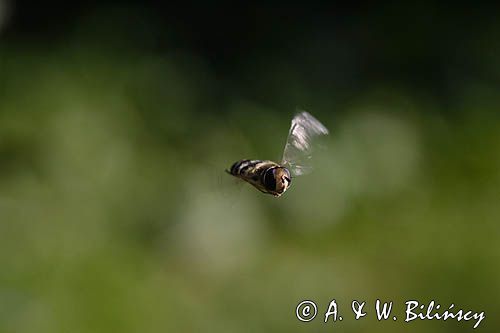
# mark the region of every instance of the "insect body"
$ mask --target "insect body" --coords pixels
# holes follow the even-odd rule
[[[291,183],[291,176],[289,170],[272,161],[266,160],[241,160],[234,163],[228,172],[234,176],[241,178],[251,184],[262,192],[271,194],[275,196],[279,196],[284,193]]]
[[[281,163],[277,163],[269,160],[250,160],[246,159],[235,162],[227,172],[232,175],[242,179],[255,187],[262,192],[270,194],[279,197],[290,187],[292,176],[298,176],[306,174],[312,171],[310,164],[313,148],[313,138],[319,135],[324,135],[328,134],[328,130],[315,118],[307,112],[303,111],[294,116],[289,132],[283,153]]]

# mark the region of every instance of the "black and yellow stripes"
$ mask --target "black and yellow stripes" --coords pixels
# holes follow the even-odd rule
[[[250,160],[246,159],[244,160],[240,160],[233,164],[230,170],[231,174],[236,176],[243,175],[253,168],[265,161],[259,160]]]

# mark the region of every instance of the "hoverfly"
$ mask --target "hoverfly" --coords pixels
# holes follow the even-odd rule
[[[246,159],[235,162],[227,172],[231,175],[241,179],[249,183],[262,192],[278,197],[280,196],[290,187],[292,178],[310,173],[313,168],[308,164],[312,156],[313,146],[313,140],[316,136],[325,135],[329,133],[325,126],[305,110],[296,114],[291,121],[291,124],[280,164],[270,160],[252,160]]]

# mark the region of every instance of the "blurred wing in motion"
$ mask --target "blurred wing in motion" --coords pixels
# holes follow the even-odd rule
[[[293,117],[287,140],[285,146],[281,163],[291,172],[292,176],[298,176],[310,173],[312,170],[311,159],[315,144],[314,139],[318,136],[323,135],[327,135],[329,132],[323,124],[306,111],[302,111]]]

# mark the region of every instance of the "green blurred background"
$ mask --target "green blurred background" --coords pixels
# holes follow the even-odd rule
[[[279,7],[258,2],[240,9],[223,3],[176,6],[151,1],[54,3],[0,2],[0,332],[458,332],[472,331],[473,322],[415,320],[404,324],[404,302],[412,299],[486,313],[477,331],[496,332],[500,327],[500,201],[500,12],[496,6],[477,3],[474,7],[438,5],[428,2],[400,5],[340,4]],[[264,195],[247,184],[237,183],[223,171],[239,158],[280,159],[292,115],[297,107],[307,109],[330,129],[325,151],[317,156],[314,174],[294,179],[291,189],[280,198]],[[297,321],[294,307],[304,299],[312,299],[319,305],[318,317],[308,324]],[[398,321],[377,322],[373,305],[375,300],[394,301]],[[324,313],[330,300],[337,300],[343,321],[323,323]],[[367,317],[355,322],[349,304],[354,299],[367,301]]]

